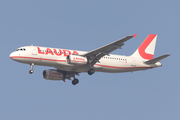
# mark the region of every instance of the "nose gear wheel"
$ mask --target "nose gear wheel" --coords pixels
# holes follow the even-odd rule
[[[29,72],[31,75],[34,71],[33,70],[34,63],[32,63],[30,64],[31,70]]]

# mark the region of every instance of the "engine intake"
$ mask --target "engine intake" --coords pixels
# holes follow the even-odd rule
[[[64,77],[63,73],[60,72],[56,70],[44,70],[43,73],[43,78],[49,80],[63,80],[64,78]]]
[[[84,65],[88,63],[88,59],[85,57],[80,56],[76,55],[68,55],[66,59],[67,59],[67,63],[69,64],[78,65]]]

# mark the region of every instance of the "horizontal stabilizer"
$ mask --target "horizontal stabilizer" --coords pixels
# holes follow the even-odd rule
[[[164,55],[163,55],[159,57],[149,60],[143,63],[148,64],[154,64],[169,56],[170,56],[170,54],[166,54]]]

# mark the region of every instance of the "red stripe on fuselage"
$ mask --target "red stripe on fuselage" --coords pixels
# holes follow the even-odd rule
[[[16,56],[13,56],[9,58],[20,58],[33,59],[41,60],[54,61],[66,62],[66,60],[59,60],[49,59],[41,58],[29,57]]]
[[[120,67],[112,66],[97,64],[95,64],[95,65],[103,67],[111,68],[122,69],[129,69],[142,68],[155,68],[153,67]],[[49,61],[53,61],[66,62],[66,60],[60,60],[48,59],[40,58],[30,57],[16,56],[12,56],[9,58],[20,58],[33,59],[44,60]]]
[[[121,67],[111,66],[105,65],[95,64],[95,65],[103,67],[113,68],[122,69],[128,69],[141,68],[154,68],[152,67]]]

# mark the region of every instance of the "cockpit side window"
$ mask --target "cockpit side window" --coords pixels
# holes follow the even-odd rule
[[[15,51],[26,51],[26,49],[24,48],[20,48]]]

